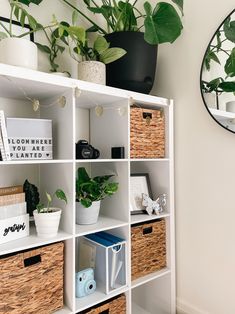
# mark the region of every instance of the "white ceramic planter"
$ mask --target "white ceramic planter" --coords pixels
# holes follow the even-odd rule
[[[91,206],[88,208],[83,207],[80,202],[76,202],[76,223],[82,225],[93,224],[97,223],[98,217],[99,216],[100,204],[101,201],[95,201],[97,202],[93,202]]]
[[[97,61],[85,61],[78,63],[78,79],[90,82],[99,84],[104,85],[106,84],[106,68],[104,63]]]
[[[203,97],[208,108],[216,109],[216,94],[214,93],[203,93]]]
[[[61,209],[57,208],[50,208],[54,211],[53,212],[45,213],[38,213],[37,210],[34,210],[33,213],[35,221],[36,228],[38,236],[42,238],[51,238],[56,236],[57,235],[60,221],[61,213]]]
[[[2,63],[17,66],[28,68],[33,70],[37,70],[38,66],[38,53],[36,44],[35,44],[29,40],[28,40],[21,38],[6,38],[0,41],[0,63]]]
[[[235,113],[235,101],[230,101],[226,103],[226,111],[230,112]]]

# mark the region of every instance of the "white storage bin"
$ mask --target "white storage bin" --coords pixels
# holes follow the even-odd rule
[[[99,233],[92,234],[85,236],[85,240],[86,240],[93,244],[96,248],[96,258],[94,272],[94,278],[97,283],[97,287],[102,290],[107,294],[122,288],[127,285],[127,262],[126,241],[113,235],[106,232],[97,232]]]

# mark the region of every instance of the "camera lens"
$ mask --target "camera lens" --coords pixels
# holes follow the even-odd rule
[[[93,280],[88,280],[85,285],[85,292],[86,294],[90,294],[94,292],[96,288],[96,282]]]

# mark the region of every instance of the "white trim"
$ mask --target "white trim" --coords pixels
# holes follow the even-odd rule
[[[177,298],[177,314],[210,314],[209,312],[198,308],[194,305],[184,300]]]

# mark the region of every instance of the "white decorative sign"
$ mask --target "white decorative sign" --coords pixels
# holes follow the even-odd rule
[[[29,235],[29,214],[25,214],[27,215],[23,215],[6,219],[0,220],[0,244],[1,244],[14,240],[25,237]]]
[[[7,129],[8,141],[10,149],[10,155],[12,160],[25,159],[53,159],[52,146],[52,121],[44,119],[31,119],[11,118],[7,118]]]

